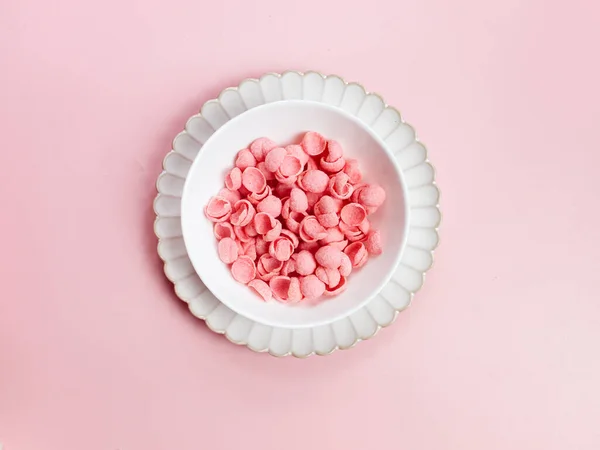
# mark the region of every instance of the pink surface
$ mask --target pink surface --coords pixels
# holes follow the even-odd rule
[[[0,440],[7,450],[321,449],[550,449],[600,449],[600,360],[600,297],[598,288],[600,131],[598,2],[436,0],[372,1],[360,6],[337,0],[235,2],[105,0],[101,2],[6,0],[0,2],[0,194],[3,201],[0,226],[4,241],[0,283]],[[317,69],[357,80],[398,106],[429,148],[443,194],[444,223],[436,264],[411,308],[375,339],[325,358],[279,360],[236,347],[210,331],[177,301],[161,270],[152,233],[154,184],[173,137],[204,101],[243,78],[288,68]]]

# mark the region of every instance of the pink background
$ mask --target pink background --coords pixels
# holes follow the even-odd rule
[[[108,0],[96,2],[4,0],[0,1],[0,230],[4,239],[0,277],[0,440],[8,450],[318,449],[548,449],[600,449],[600,296],[598,291],[600,122],[598,1],[371,0],[360,6],[338,0],[235,2]],[[435,266],[410,309],[373,340],[325,358],[279,360],[232,345],[189,314],[163,276],[152,231],[154,183],[173,137],[202,103],[243,78],[290,68],[338,73],[384,95],[416,127],[438,172],[444,218]]]

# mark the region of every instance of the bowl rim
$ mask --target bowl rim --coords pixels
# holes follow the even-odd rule
[[[221,293],[220,282],[212,279],[200,262],[201,256],[198,251],[190,251],[189,241],[191,235],[195,230],[189,221],[186,211],[191,206],[186,207],[190,201],[190,185],[193,173],[201,166],[205,151],[200,152],[193,162],[186,177],[181,198],[181,214],[182,236],[187,249],[188,256],[197,274],[203,282],[217,299],[238,314],[242,315],[253,321],[272,327],[283,327],[293,329],[310,328],[329,324],[348,316],[362,308],[377,295],[390,280],[392,276],[397,269],[406,246],[410,219],[410,210],[408,206],[408,189],[402,172],[394,156],[379,136],[373,132],[371,128],[358,118],[339,108],[323,103],[307,100],[286,99],[264,104],[247,110],[230,120],[212,134],[203,144],[203,148],[207,147],[220,135],[227,132],[248,114],[266,109],[273,109],[279,107],[283,104],[303,106],[309,105],[331,111],[354,123],[368,134],[381,149],[392,166],[396,177],[400,181],[404,220],[401,232],[402,236],[401,242],[392,263],[388,267],[384,276],[376,286],[359,302],[351,308],[344,310],[329,318],[304,324],[290,325],[283,325],[264,318],[247,311],[241,310],[226,296]],[[334,297],[331,301],[335,301]]]
[[[353,348],[357,343],[375,336],[381,328],[391,325],[400,313],[412,303],[413,296],[423,285],[426,273],[434,264],[434,252],[439,244],[439,227],[443,217],[440,208],[440,191],[435,180],[435,170],[428,157],[428,151],[413,128],[404,119],[398,110],[384,101],[380,95],[366,90],[360,83],[350,82],[335,74],[326,75],[316,71],[301,72],[289,70],[281,73],[268,72],[257,78],[245,78],[237,86],[224,89],[218,97],[205,102],[199,112],[188,119],[183,130],[174,137],[171,150],[166,154],[162,164],[163,169],[156,181],[157,194],[153,202],[153,209],[156,215],[153,228],[158,239],[157,252],[162,261],[165,275],[173,284],[175,293],[188,307],[193,316],[203,320],[211,331],[223,335],[232,343],[245,346],[255,352],[268,352],[271,356],[281,357],[289,355],[300,358],[316,355],[327,355],[337,350]],[[407,181],[409,189],[409,209],[417,208],[419,214],[413,216],[405,249],[406,258],[401,259],[398,272],[386,287],[394,285],[394,290],[383,296],[378,296],[352,316],[325,327],[294,331],[264,326],[236,314],[216,299],[197,276],[188,258],[181,233],[180,204],[183,185],[190,165],[201,148],[205,137],[221,126],[220,120],[210,115],[209,107],[219,104],[226,94],[247,95],[250,87],[261,90],[261,104],[272,102],[277,93],[267,91],[280,89],[285,78],[304,82],[310,77],[326,85],[331,82],[342,86],[342,97],[352,87],[361,91],[363,96],[381,100],[380,116],[386,113],[397,118],[396,128],[385,133],[386,145],[393,134],[402,126],[411,137],[399,147],[392,149],[405,176],[410,170],[412,179],[418,168],[424,169],[417,188]],[[341,98],[335,103],[321,95],[318,101],[342,108]],[[249,97],[244,109],[252,108],[254,99]],[[298,99],[307,100],[304,89]],[[419,151],[417,163],[412,159]],[[393,146],[400,145],[396,138]],[[196,127],[203,122],[206,126]]]

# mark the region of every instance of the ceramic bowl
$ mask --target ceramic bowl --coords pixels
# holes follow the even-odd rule
[[[304,73],[290,71],[283,73],[267,73],[259,78],[242,80],[239,85],[225,89],[215,98],[204,103],[199,112],[188,119],[184,130],[174,137],[172,149],[164,158],[163,171],[158,177],[156,185],[158,193],[154,201],[155,220],[154,231],[158,239],[158,254],[163,261],[165,275],[173,284],[176,295],[187,304],[191,314],[204,321],[212,331],[222,334],[233,343],[276,356],[306,357],[312,355],[326,355],[338,349],[352,348],[356,343],[375,336],[380,329],[393,323],[399,313],[410,305],[414,295],[424,283],[426,273],[433,264],[433,253],[438,244],[438,227],[441,219],[438,190],[426,147],[419,140],[413,127],[406,123],[397,109],[387,104],[380,95],[368,92],[361,84],[346,81],[335,75],[327,75],[312,71]],[[182,196],[187,178],[197,171],[191,167],[212,144],[211,137],[228,124],[270,104],[297,102],[324,104],[323,111],[334,109],[333,113],[318,112],[319,116],[337,124],[346,131],[340,133],[347,152],[363,153],[353,142],[364,142],[364,146],[383,158],[377,162],[385,165],[390,154],[394,159],[380,171],[388,174],[394,164],[401,172],[400,183],[406,187],[405,196],[399,201],[400,194],[373,218],[376,223],[387,222],[385,208],[396,207],[396,226],[386,228],[388,247],[393,249],[389,239],[401,242],[400,261],[389,280],[377,295],[368,300],[358,295],[344,302],[339,302],[339,297],[331,299],[329,307],[336,310],[311,313],[295,312],[293,318],[277,313],[277,306],[258,312],[244,309],[242,314],[230,307],[237,297],[220,295],[227,304],[219,300],[199,277],[190,259],[182,231]],[[323,128],[323,121],[306,119],[307,125],[298,124],[297,117],[291,129],[269,126],[264,133],[274,138],[294,140],[303,127],[337,135],[335,129]],[[211,168],[195,182],[202,189],[203,178],[217,177],[221,181],[224,167]],[[239,141],[239,148],[246,146],[261,131],[254,129]],[[191,250],[196,264],[204,257],[200,245]],[[370,166],[368,177],[383,178],[377,166]],[[192,201],[190,208],[201,214],[203,200]],[[253,302],[244,302],[241,307],[260,308],[253,297]],[[205,250],[208,259],[215,246],[214,240]],[[235,152],[239,149],[226,146],[219,151]],[[224,270],[223,264],[214,264],[214,271]],[[282,121],[290,114],[284,113],[273,121]],[[350,130],[357,133],[350,142],[344,141],[350,137]],[[386,250],[386,254],[397,257],[396,250]],[[356,282],[358,271],[350,277],[352,283]],[[377,272],[377,277],[383,281],[386,276]],[[381,152],[382,142],[388,154]],[[362,161],[363,167],[374,161]],[[229,279],[223,273],[220,281]],[[204,219],[198,218],[198,228]],[[253,318],[244,315],[255,313]]]
[[[333,322],[356,311],[372,299],[384,286],[397,268],[406,239],[407,189],[394,155],[388,151],[383,141],[358,119],[343,110],[322,103],[292,100],[267,104],[254,108],[230,120],[215,132],[206,142],[190,168],[183,190],[181,215],[183,235],[189,258],[202,281],[219,300],[237,313],[255,321],[276,327],[296,328],[313,327]],[[386,202],[377,212],[369,217],[373,228],[381,230],[384,253],[371,258],[363,267],[352,272],[348,278],[347,288],[342,294],[315,302],[302,302],[295,304],[286,304],[273,300],[265,303],[248,287],[235,281],[228,266],[220,261],[217,251],[217,243],[213,233],[213,224],[203,214],[204,205],[222,188],[225,174],[232,168],[237,152],[246,147],[256,138],[266,136],[281,144],[299,143],[304,133],[312,130],[341,143],[346,157],[358,159],[363,175],[363,182],[379,183],[386,190]]]

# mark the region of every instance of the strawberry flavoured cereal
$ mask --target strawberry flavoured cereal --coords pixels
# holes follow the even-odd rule
[[[334,296],[346,290],[348,275],[368,262],[369,258],[382,253],[381,234],[371,227],[368,216],[376,211],[385,201],[385,191],[379,184],[364,184],[357,159],[344,159],[342,145],[315,132],[307,132],[299,145],[279,146],[268,138],[260,138],[238,153],[234,167],[225,175],[224,186],[218,194],[210,199],[204,210],[207,218],[213,222],[219,258],[230,267],[233,279],[246,285],[263,300],[268,301],[272,298],[285,303],[295,303],[303,300]]]

